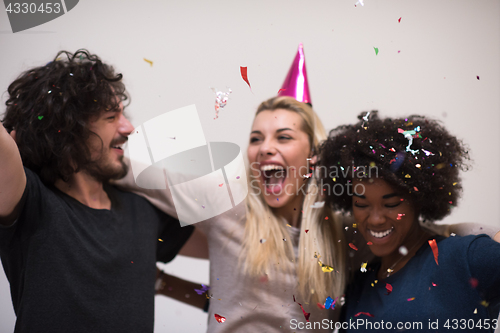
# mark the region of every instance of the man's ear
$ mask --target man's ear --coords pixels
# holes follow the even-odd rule
[[[10,135],[17,144],[16,137],[16,130],[12,130],[10,133]]]

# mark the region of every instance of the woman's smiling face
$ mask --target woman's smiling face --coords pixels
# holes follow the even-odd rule
[[[414,236],[420,235],[420,229],[414,205],[406,198],[396,191],[384,180],[377,178],[372,178],[361,181],[357,180],[353,181],[353,186],[360,184],[363,186],[357,186],[357,194],[353,195],[352,205],[353,215],[358,227],[358,229],[367,242],[371,242],[370,250],[377,256],[389,258],[393,257],[396,258],[400,257],[398,249],[403,245],[407,247],[415,243]],[[363,193],[359,190],[361,188],[365,189]]]
[[[310,156],[311,144],[308,135],[302,130],[303,118],[296,112],[282,109],[271,111],[266,110],[258,113],[254,120],[247,153],[253,179],[251,186],[257,184],[266,201],[269,206],[278,209],[301,209],[304,196],[306,182],[303,177],[310,172],[309,168],[311,164],[308,160]]]

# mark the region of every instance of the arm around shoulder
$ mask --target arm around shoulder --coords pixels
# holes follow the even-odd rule
[[[22,161],[16,144],[13,138],[1,124],[0,127],[0,212],[0,225],[7,226],[13,223],[18,217],[21,209],[20,202],[26,186],[26,176],[23,167]]]

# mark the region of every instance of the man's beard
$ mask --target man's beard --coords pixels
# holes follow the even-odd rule
[[[109,163],[105,163],[103,156],[100,158],[86,165],[85,170],[89,175],[98,181],[103,183],[108,182],[111,180],[117,180],[125,177],[128,171],[128,167],[123,161],[123,156],[120,156],[119,160],[122,166],[118,167],[115,167]]]

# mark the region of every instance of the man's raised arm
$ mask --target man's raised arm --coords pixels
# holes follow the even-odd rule
[[[26,176],[23,167],[22,161],[16,144],[14,140],[9,134],[2,124],[0,124],[0,225],[8,226],[16,220],[19,214],[20,208],[20,203],[26,184]]]

